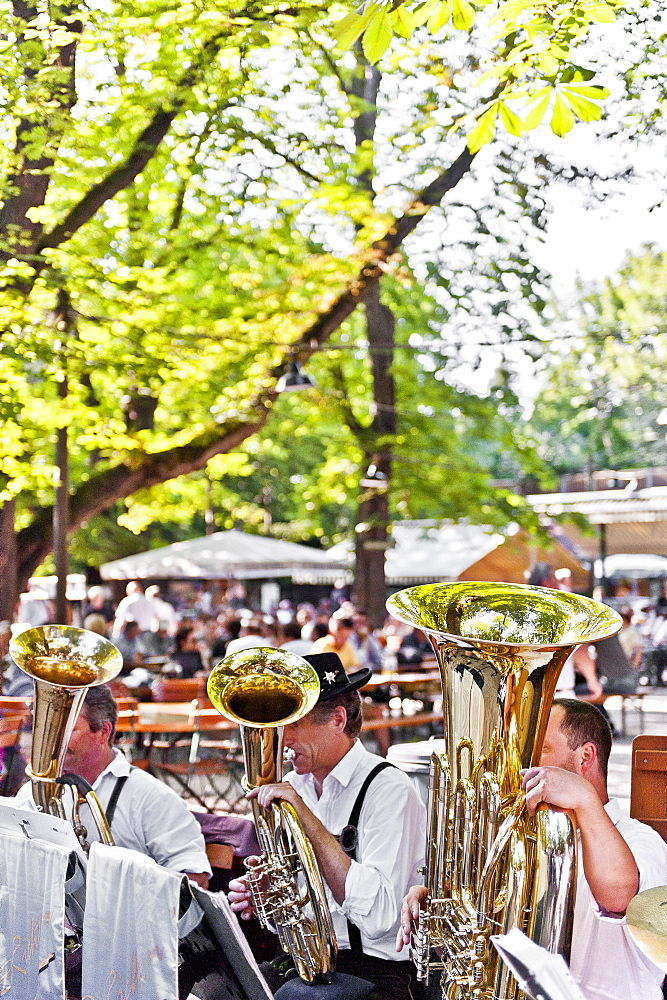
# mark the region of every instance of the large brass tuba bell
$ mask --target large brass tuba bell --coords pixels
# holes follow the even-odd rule
[[[274,924],[284,951],[290,954],[300,977],[307,982],[327,979],[335,972],[336,941],[325,889],[312,846],[293,807],[287,802],[273,803],[271,811],[263,809],[252,799],[253,815],[262,852],[261,863],[248,869],[248,879],[259,919],[265,925]],[[227,657],[214,667],[207,682],[210,701],[223,716],[240,725],[246,774],[243,784],[248,789],[282,780],[283,726],[300,719],[314,707],[319,695],[319,679],[315,670],[307,661],[292,653],[267,646],[240,651]]]
[[[62,777],[65,754],[71,735],[88,688],[111,681],[122,668],[122,656],[113,644],[96,633],[70,626],[46,625],[23,631],[11,640],[9,650],[16,664],[34,679],[35,687],[31,757],[27,773],[31,781],[33,798],[37,806],[46,813],[67,819],[62,801],[63,787]],[[103,811],[92,789],[83,796],[89,805],[103,842],[111,844],[113,840]],[[74,827],[83,845],[87,849],[86,832],[78,820],[78,795],[73,787],[75,806]]]
[[[526,813],[520,769],[538,764],[559,671],[576,647],[616,633],[621,625],[620,615],[608,607],[579,595],[532,586],[468,582],[419,586],[397,593],[386,604],[392,616],[425,632],[434,648],[442,678],[445,752],[432,754],[426,855],[427,903],[410,949],[420,978],[427,978],[431,970],[442,969],[442,994],[449,1000],[509,1000],[517,995],[517,983],[490,945],[490,936],[518,927],[541,946],[568,957],[576,882],[576,837],[569,814],[543,806],[533,818]],[[440,960],[431,958],[431,948],[439,949]]]

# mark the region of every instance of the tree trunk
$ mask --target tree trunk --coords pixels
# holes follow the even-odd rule
[[[387,596],[385,574],[385,556],[388,545],[389,511],[388,488],[361,488],[358,509],[355,543],[355,567],[354,598],[356,606],[367,614],[371,628],[377,629],[383,626],[387,614],[385,604]],[[391,460],[389,455],[373,455],[366,453],[365,461],[376,466],[379,471],[389,470],[385,474],[389,480]]]
[[[376,442],[374,450],[365,449],[364,462],[375,466],[376,471],[384,478],[385,486],[373,487],[361,486],[357,520],[355,551],[355,593],[358,606],[367,612],[372,628],[381,628],[386,617],[385,553],[389,543],[389,496],[392,466],[392,441],[397,431],[394,381],[391,369],[394,347],[395,319],[391,310],[380,302],[379,289],[377,284],[365,304],[373,386],[373,420],[363,438]]]
[[[0,620],[13,620],[15,607],[19,596],[16,570],[17,562],[17,548],[14,524],[15,506],[15,500],[8,500],[0,508],[0,579],[2,583],[0,587]]]
[[[396,433],[395,388],[391,369],[393,362],[395,320],[391,310],[380,303],[380,282],[376,281],[367,290],[364,298],[373,390],[372,421],[359,436],[364,448],[364,471],[372,465],[381,478],[379,486],[360,486],[355,545],[355,593],[358,606],[366,612],[372,628],[381,629],[386,616],[385,604],[386,598],[385,557],[389,534],[389,496],[392,460],[391,451],[393,438]],[[365,59],[361,47],[357,45],[357,69],[349,89],[362,104],[354,124],[356,148],[373,143],[377,116],[377,97],[381,80],[381,73]],[[366,190],[370,199],[374,198],[372,164],[356,175],[359,185]]]

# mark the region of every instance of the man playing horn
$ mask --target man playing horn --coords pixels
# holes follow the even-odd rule
[[[408,776],[367,751],[359,739],[362,720],[361,700],[357,689],[367,682],[372,672],[366,668],[347,675],[339,658],[331,652],[305,657],[316,668],[321,684],[320,698],[312,711],[300,720],[284,727],[284,744],[292,753],[293,770],[282,783],[264,784],[247,793],[267,809],[275,799],[292,803],[312,844],[327,889],[338,945],[337,972],[355,975],[372,983],[386,1000],[411,1000],[411,963],[398,959],[393,946],[400,913],[401,899],[424,860],[425,810]],[[254,914],[248,883],[244,878],[230,881],[229,898],[233,909],[245,920]],[[363,785],[378,765],[386,765],[369,783],[354,834],[348,821]]]
[[[658,834],[648,826],[622,814],[617,801],[609,797],[607,789],[607,769],[612,740],[609,723],[594,705],[572,699],[558,699],[553,703],[539,767],[528,768],[524,774],[527,809],[533,815],[542,802],[574,812],[580,836],[579,868],[570,963],[570,970],[587,1000],[661,999],[664,973],[638,950],[630,937],[624,917],[628,904],[638,891],[664,884],[667,874],[667,847]],[[396,948],[399,952],[408,941],[427,893],[426,887],[414,886],[405,898]]]

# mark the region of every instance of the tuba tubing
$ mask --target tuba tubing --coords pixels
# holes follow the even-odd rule
[[[620,615],[605,605],[570,593],[522,585],[466,582],[420,586],[394,594],[386,603],[390,615],[427,633],[437,659],[442,679],[445,754],[433,754],[428,810],[426,866],[428,896],[411,942],[411,953],[419,978],[427,980],[433,971],[442,971],[442,996],[454,1000],[515,1000],[518,984],[492,947],[490,936],[518,927],[545,949],[568,956],[576,882],[576,831],[568,813],[544,806],[532,817],[526,813],[521,770],[538,763],[557,680],[564,662],[577,646],[615,634],[621,626]]]
[[[274,802],[268,811],[252,799],[253,816],[262,853],[259,864],[248,869],[247,877],[258,917],[264,925],[277,932],[283,950],[291,956],[300,978],[308,983],[329,981],[335,971],[337,948],[329,904],[314,850],[293,807],[287,802]],[[245,768],[244,786],[247,790],[282,780],[283,726],[304,717],[317,702],[320,687],[317,673],[308,662],[295,654],[269,647],[259,647],[229,655],[213,668],[208,681],[208,694],[213,705],[222,715],[240,726]]]

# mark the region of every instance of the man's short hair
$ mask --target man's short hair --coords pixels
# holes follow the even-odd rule
[[[107,721],[111,723],[112,730],[109,740],[109,746],[113,743],[117,723],[118,711],[116,702],[107,684],[89,688],[83,703],[83,710],[89,726],[92,732],[98,732]]]
[[[608,763],[612,745],[612,735],[610,726],[607,720],[600,710],[592,704],[577,699],[554,699],[553,706],[562,708],[564,713],[560,725],[561,731],[565,734],[569,749],[574,751],[589,741],[595,746],[601,771],[606,781],[608,770]]]
[[[344,733],[353,739],[359,736],[363,719],[361,698],[357,690],[340,694],[315,705],[310,714],[314,722],[322,725],[329,721],[337,707],[341,706],[345,708],[347,718]]]
[[[290,640],[297,640],[301,638],[301,626],[295,621],[284,623],[281,628],[283,637]]]

